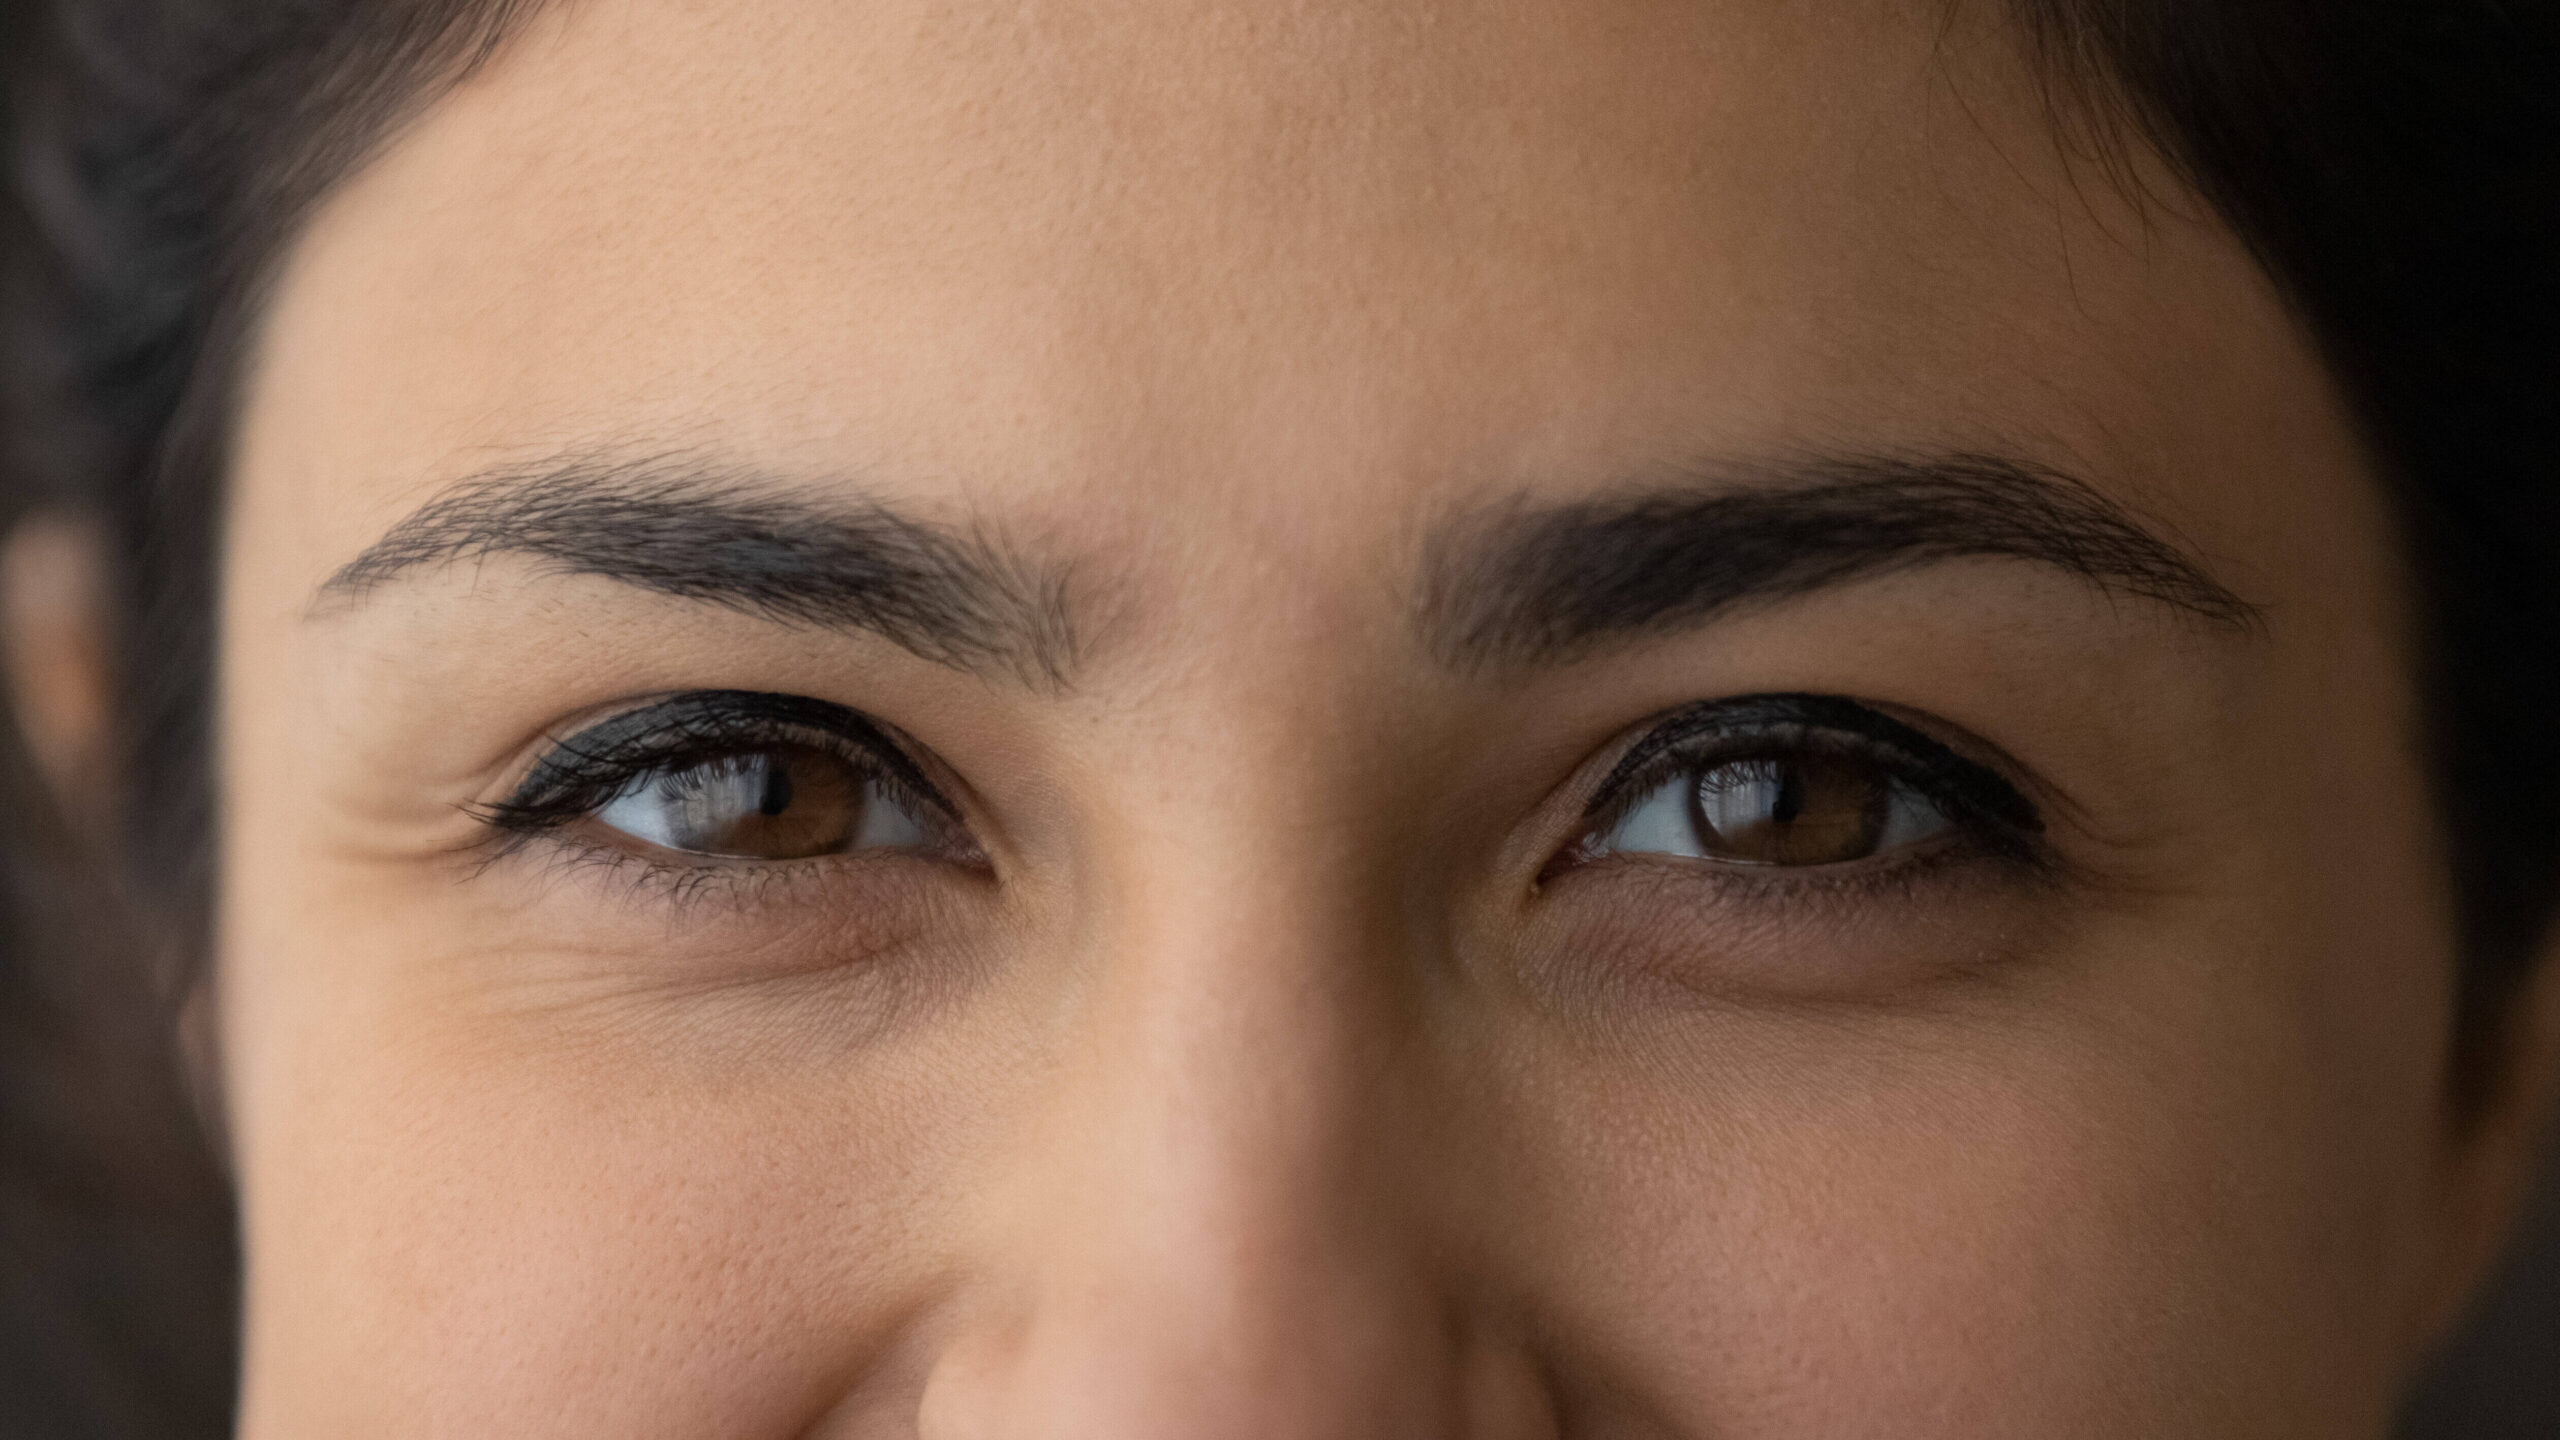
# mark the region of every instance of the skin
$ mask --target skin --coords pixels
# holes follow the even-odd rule
[[[244,1436],[2373,1436],[2494,1235],[2522,1121],[2458,1122],[2445,1097],[2453,963],[2440,843],[2417,769],[2399,584],[2383,513],[2327,377],[2241,246],[2142,156],[2100,161],[1990,14],[1766,0],[1414,5],[589,0],[542,17],[333,196],[285,261],[243,394],[221,620],[223,845],[216,1015],[249,1257]],[[2224,627],[2024,561],[1919,565],[1533,664],[1448,667],[1412,626],[1435,526],[1805,451],[1995,451],[2077,474],[2258,610]],[[1062,576],[1076,663],[1057,676],[942,665],[875,636],[770,619],[494,555],[328,600],[326,579],[459,479],[556,454],[703,456],[828,504],[877,500],[999,541]],[[1649,718],[1693,700],[1776,692],[1859,696],[1996,763],[2044,811],[2049,873],[1952,864],[1891,885],[1734,885],[1677,862],[1551,871],[1596,780]],[[987,857],[977,869],[914,855],[678,887],[536,845],[498,856],[472,807],[505,799],[553,738],[651,695],[714,687],[810,695],[881,718],[927,753]]]

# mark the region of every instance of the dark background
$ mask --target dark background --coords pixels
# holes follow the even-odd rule
[[[2503,1272],[2476,1307],[2469,1322],[2410,1405],[2403,1435],[2411,1440],[2560,1440],[2560,1145],[2553,1146],[2544,1167],[2541,1187]]]
[[[2508,1260],[2411,1400],[2403,1428],[2403,1440],[2560,1440],[2560,1142],[2549,1149],[2540,1184]],[[0,1437],[42,1434],[24,1428],[27,1417],[52,1410],[44,1395],[19,1393],[19,1387],[50,1388],[41,1345],[29,1345],[18,1353],[0,1356]],[[27,29],[25,19],[36,0],[0,0],[0,60],[14,60]],[[16,1269],[35,1260],[0,1244],[0,1267]],[[0,1144],[0,1165],[26,1162],[26,1151]],[[15,971],[25,957],[0,954],[0,971]],[[18,1290],[18,1276],[0,1275],[0,1292]],[[0,146],[8,142],[8,112],[0,109]],[[12,1057],[0,1056],[0,1076],[15,1073]],[[0,474],[0,489],[16,491],[11,477]],[[0,70],[0,100],[7,99],[6,72]],[[0,1115],[16,1108],[0,1095]],[[6,1045],[10,1027],[0,1024],[0,1045]],[[0,212],[0,225],[17,218]]]

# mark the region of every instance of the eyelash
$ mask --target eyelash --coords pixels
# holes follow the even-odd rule
[[[1627,748],[1585,806],[1578,838],[1548,866],[1546,878],[1595,859],[1582,852],[1660,785],[1721,763],[1815,753],[1865,760],[1939,810],[1959,834],[1954,845],[1924,845],[1914,854],[1877,864],[1761,868],[1683,860],[1682,867],[1762,893],[1909,881],[1937,861],[1987,857],[2040,873],[2054,863],[2039,811],[2016,786],[1988,766],[1969,759],[1913,727],[1859,702],[1829,695],[1781,693],[1695,703],[1668,714]]]
[[[2053,866],[2037,808],[2007,779],[1897,719],[1841,696],[1771,694],[1693,704],[1668,714],[1629,746],[1596,788],[1583,812],[1578,838],[1545,867],[1541,882],[1587,864],[1614,862],[1583,851],[1660,784],[1718,763],[1812,752],[1862,759],[1937,808],[1959,832],[1954,843],[1928,845],[1882,864],[1761,868],[1679,860],[1682,870],[1758,897],[1811,898],[1824,892],[1906,887],[1950,861],[1987,857],[2039,874]],[[807,697],[744,691],[689,692],[616,715],[552,746],[507,799],[473,809],[497,842],[492,859],[516,853],[537,840],[550,841],[562,868],[607,868],[637,885],[684,901],[716,888],[746,901],[805,878],[815,866],[852,860],[845,855],[744,863],[657,857],[575,833],[573,829],[640,776],[761,747],[797,745],[833,754],[900,801],[964,834],[960,815],[897,741],[856,711]]]
[[[508,855],[541,838],[559,842],[569,865],[598,864],[630,869],[636,878],[687,892],[718,883],[765,885],[841,856],[743,863],[659,858],[568,833],[638,778],[738,753],[776,746],[800,746],[839,758],[898,801],[961,832],[961,816],[899,744],[874,722],[845,707],[807,697],[746,691],[688,692],[611,717],[551,746],[507,799],[473,808],[498,841],[497,856]]]

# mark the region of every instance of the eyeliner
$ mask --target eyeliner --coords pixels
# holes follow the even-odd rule
[[[1754,743],[1783,738],[1812,741],[1818,749],[1821,735],[1850,736],[1897,768],[1893,779],[1911,786],[1932,802],[1950,802],[1966,814],[2020,840],[2042,834],[2044,826],[2036,807],[2009,781],[1991,768],[1962,756],[1930,736],[1871,707],[1839,696],[1803,693],[1777,693],[1695,703],[1669,714],[1626,752],[1598,787],[1584,814],[1594,818],[1616,803],[1628,783],[1663,758],[1711,737],[1735,741],[1731,754],[1703,758],[1750,759]]]

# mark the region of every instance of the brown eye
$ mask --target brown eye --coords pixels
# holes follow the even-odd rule
[[[1590,853],[1663,854],[1739,865],[1814,866],[1856,861],[1930,839],[1950,827],[1936,807],[1877,763],[1861,757],[1808,752],[1706,762],[1677,774],[1644,795],[1592,844]]]
[[[1707,855],[1737,863],[1792,865],[1839,863],[1871,855],[1888,819],[1892,787],[1867,766],[1830,756],[1734,760],[1699,771],[1690,789],[1696,829]]]
[[[648,772],[635,778],[595,812],[597,822],[636,839],[671,850],[741,859],[790,860],[862,849],[921,844],[926,832],[913,810],[844,758],[807,747],[778,747],[727,754]]]

